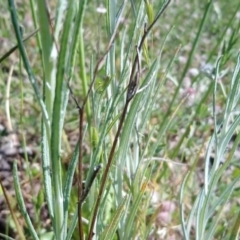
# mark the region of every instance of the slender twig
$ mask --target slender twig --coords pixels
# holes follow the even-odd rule
[[[90,178],[89,184],[88,186],[84,186],[82,194],[80,201],[83,203],[87,196],[96,177],[98,176],[96,175],[100,172],[99,171],[102,167],[101,163],[100,165],[97,165],[94,169],[92,176]]]
[[[139,83],[141,71],[140,66],[140,50],[138,46],[136,47],[137,51],[136,49],[137,52],[136,54],[137,60],[137,68],[136,72],[137,71],[134,78],[131,81],[131,77],[130,79],[128,87],[127,96],[127,101],[130,101],[135,95],[137,91]]]
[[[99,165],[95,168],[90,180],[90,184],[88,186],[84,187],[82,183],[83,183],[82,173],[83,171],[83,165],[82,161],[83,157],[83,150],[82,152],[83,144],[83,126],[84,112],[84,108],[80,106],[78,102],[74,96],[71,88],[68,81],[68,85],[70,92],[70,93],[77,107],[79,114],[79,152],[78,171],[78,212],[79,222],[78,220],[79,235],[80,239],[83,240],[84,238],[83,232],[82,217],[82,213],[81,208],[82,210],[82,204],[86,198],[95,179],[98,173],[101,168],[101,165]]]
[[[141,51],[143,45],[146,38],[148,34],[156,23],[157,21],[163,13],[171,1],[172,0],[168,0],[167,2],[151,24],[150,25],[148,28],[145,27],[143,36],[142,37],[138,47],[139,51]],[[136,54],[133,64],[131,73],[130,77],[130,81],[129,83],[133,80],[133,76],[135,72],[136,68],[137,63],[138,65],[138,54]]]
[[[82,149],[83,143],[83,126],[84,112],[82,107],[81,109],[78,105],[79,117],[80,115],[79,126],[79,159],[82,161],[79,161],[78,168],[78,197],[79,201],[78,206],[78,215],[79,219],[78,220],[78,224],[80,236],[80,240],[83,240],[83,233],[82,216],[82,210],[81,212],[82,206],[82,201],[79,200],[82,198],[83,187],[82,184],[82,175],[83,169],[82,165],[83,153]]]
[[[79,152],[78,173],[78,201],[79,199],[78,206],[78,219],[79,217],[78,225],[80,236],[79,235],[80,240],[84,240],[83,236],[82,215],[82,210],[81,212],[83,202],[86,198],[90,190],[91,186],[99,171],[101,167],[99,165],[95,170],[91,178],[90,184],[84,189],[82,184],[83,156],[82,146],[83,144],[83,128],[84,110],[90,93],[93,87],[96,77],[98,71],[102,66],[104,63],[106,55],[107,55],[111,48],[116,36],[117,32],[117,26],[109,42],[105,52],[101,58],[98,61],[94,70],[94,73],[93,78],[89,86],[87,94],[84,99],[81,107],[78,102],[74,96],[73,92],[70,86],[69,81],[67,82],[70,92],[71,95],[76,105],[79,112]]]
[[[13,47],[3,55],[0,59],[0,63],[8,57],[17,49],[18,49],[18,45],[16,45]],[[35,30],[23,39],[23,42],[27,41],[27,40],[36,34],[39,30],[39,28],[38,28]]]
[[[18,44],[17,44],[4,54],[0,59],[0,63],[8,57],[17,49],[18,49]],[[23,42],[25,42],[33,36],[39,31],[39,28],[35,29],[34,31],[24,38],[23,37]],[[54,17],[50,19],[51,21],[54,20]]]
[[[95,206],[92,220],[88,237],[88,240],[92,239],[93,235],[93,228],[95,224],[97,214],[100,202],[104,189],[105,185],[108,175],[111,165],[116,147],[117,143],[123,124],[127,111],[130,101],[126,101],[123,111],[117,131],[109,156],[107,164],[105,169],[104,174],[101,180],[101,185],[100,187],[98,197]]]
[[[79,124],[78,129],[79,127],[79,151],[78,170],[78,201],[78,215],[79,221],[78,219],[79,236],[80,240],[83,240],[83,234],[82,217],[82,210],[81,212],[82,205],[82,201],[79,200],[82,198],[83,187],[82,182],[82,168],[83,170],[82,163],[83,153],[82,149],[83,143],[83,126],[84,112],[84,108],[80,106],[74,95],[72,90],[69,84],[69,80],[68,83],[68,87],[70,91],[70,93],[77,107],[79,114]]]
[[[126,101],[120,120],[113,144],[110,152],[105,170],[103,176],[101,180],[101,185],[99,191],[99,192],[96,203],[94,208],[93,217],[92,219],[88,237],[88,240],[91,240],[94,235],[93,230],[95,223],[102,195],[103,195],[104,190],[106,182],[113,160],[114,154],[120,134],[127,112],[128,107],[131,101],[135,95],[136,94],[139,83],[140,73],[140,55],[142,48],[144,42],[148,34],[159,18],[165,10],[171,1],[172,0],[168,0],[161,10],[152,23],[148,28],[144,27],[144,33],[141,39],[139,46],[137,46],[137,52],[133,63],[129,82],[127,94]]]

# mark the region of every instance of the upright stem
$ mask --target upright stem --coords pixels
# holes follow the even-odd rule
[[[82,204],[82,200],[81,202],[82,194],[82,190],[83,192],[82,185],[82,163],[83,153],[82,149],[83,141],[83,125],[84,109],[79,107],[78,106],[79,114],[79,118],[80,116],[79,123],[79,153],[78,172],[78,211],[78,219],[79,235],[79,239],[82,240],[84,239],[82,221],[82,210],[81,212]]]

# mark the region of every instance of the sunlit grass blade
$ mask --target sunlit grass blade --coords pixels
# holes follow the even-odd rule
[[[234,224],[232,228],[232,230],[229,237],[229,240],[233,240],[237,239],[239,235],[240,223],[240,211],[237,216],[236,214],[236,219]]]
[[[124,239],[129,239],[132,234],[132,233],[134,229],[133,227],[136,214],[140,205],[140,203],[145,192],[147,186],[147,182],[143,182],[142,186],[141,187],[140,192],[136,195],[133,203],[131,207],[130,214],[129,212],[128,218],[125,224],[126,228],[125,229],[124,235]]]
[[[72,187],[73,179],[75,171],[77,166],[79,154],[79,142],[78,142],[73,153],[70,163],[68,168],[67,175],[63,190],[64,204],[64,223],[63,225],[65,229],[63,230],[65,231],[64,235],[68,234],[67,233],[68,216],[68,212],[70,196],[71,191]],[[76,223],[75,224],[76,226]]]
[[[54,214],[53,211],[52,188],[51,169],[51,164],[50,157],[49,144],[47,140],[46,128],[45,125],[42,119],[41,134],[42,141],[41,139],[41,150],[42,162],[43,178],[43,182],[45,190],[45,194],[48,207],[49,214],[52,221],[53,221]]]
[[[148,104],[150,103],[146,101],[151,95],[150,96],[151,91],[148,90],[150,90],[152,85],[156,79],[156,74],[158,70],[159,66],[159,59],[158,59],[156,60],[155,60],[151,67],[148,74],[144,80],[140,88],[140,89],[145,87],[146,86],[148,87],[147,88],[141,92],[138,93],[131,106],[126,121],[122,134],[119,150],[119,152],[123,153],[125,151],[122,149],[127,149],[127,148],[129,144],[130,138],[134,124],[136,120],[139,109],[140,104]],[[125,160],[125,155],[121,155],[121,162],[123,163]],[[149,86],[147,85],[150,84]]]
[[[122,217],[123,216],[127,201],[128,201],[128,197],[125,197],[122,201],[122,202],[118,207],[115,212],[112,219],[111,219],[110,223],[106,228],[105,230],[100,237],[101,240],[104,240],[113,239],[113,238],[116,233],[116,229],[118,225],[120,220]]]
[[[62,238],[66,233],[66,226],[63,226],[64,222],[64,204],[62,188],[61,160],[60,158],[61,136],[65,114],[68,98],[68,94],[66,74],[69,70],[69,58],[70,58],[68,49],[69,43],[71,40],[71,34],[73,29],[72,22],[73,24],[74,11],[76,8],[76,3],[70,2],[66,17],[64,24],[61,40],[57,65],[56,82],[56,86],[55,90],[52,120],[51,150],[52,175],[53,177],[53,189],[55,194],[54,197],[56,203],[54,211],[54,219],[55,233],[57,238]]]
[[[3,239],[10,240],[16,240],[4,234],[0,233],[0,235]]]
[[[75,210],[73,215],[72,218],[71,222],[70,222],[66,238],[66,240],[71,240],[72,238],[73,233],[76,227],[78,219],[78,210],[76,205],[76,210]]]
[[[52,112],[54,96],[55,84],[55,73],[56,69],[55,69],[57,54],[52,55],[53,42],[53,38],[50,31],[51,25],[50,19],[47,6],[46,7],[46,2],[42,1],[37,1],[36,5],[31,8],[37,8],[38,25],[39,25],[38,41],[39,49],[41,55],[41,59],[43,70],[43,92],[45,105],[47,110],[50,121],[51,123],[52,119]],[[44,143],[48,143],[48,146],[45,146],[45,149],[49,148],[50,144],[50,136],[47,136],[46,142],[45,140]],[[32,9],[33,16],[35,16],[35,9]]]
[[[37,234],[32,223],[29,215],[27,212],[27,210],[24,201],[21,191],[21,188],[19,180],[18,173],[17,165],[16,160],[13,165],[13,169],[14,185],[16,196],[18,202],[22,215],[23,216],[28,227],[28,229],[31,235],[34,240],[38,240],[39,239]]]
[[[183,205],[184,199],[184,191],[186,187],[186,186],[190,173],[187,173],[183,180],[180,191],[179,199],[180,203],[180,209],[181,225],[183,233],[184,239],[188,240],[189,239],[188,234],[189,236],[189,231],[187,227],[187,224],[185,220],[184,203]]]

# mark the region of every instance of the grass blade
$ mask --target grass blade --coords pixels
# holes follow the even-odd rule
[[[22,216],[23,216],[28,227],[28,229],[31,235],[34,240],[38,240],[39,239],[33,225],[29,216],[26,209],[23,197],[21,192],[21,188],[18,176],[18,174],[17,165],[16,160],[13,165],[13,173],[14,185],[17,201],[19,205],[20,211],[21,209]]]

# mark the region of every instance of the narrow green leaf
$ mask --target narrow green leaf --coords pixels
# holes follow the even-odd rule
[[[144,182],[141,187],[140,191],[136,197],[136,199],[132,204],[131,208],[128,210],[130,211],[126,222],[125,221],[125,226],[124,239],[131,239],[133,227],[132,226],[134,225],[134,221],[137,215],[137,212],[140,206],[140,203],[145,192],[147,186],[147,182]]]
[[[122,201],[121,203],[115,211],[115,212],[110,223],[106,228],[105,230],[100,237],[101,240],[106,240],[113,239],[114,235],[115,233],[116,235],[116,230],[119,223],[121,219],[126,208],[126,203],[128,200],[127,195]]]
[[[153,22],[154,18],[153,5],[148,1],[150,0],[145,0],[146,11],[147,13],[149,24],[151,24]]]
[[[21,191],[21,188],[18,176],[17,164],[15,160],[14,162],[13,167],[13,175],[14,187],[17,200],[20,209],[23,217],[24,217],[26,223],[29,231],[31,235],[34,240],[38,240],[39,239],[33,225],[29,216],[27,212],[27,210],[24,201]]]

